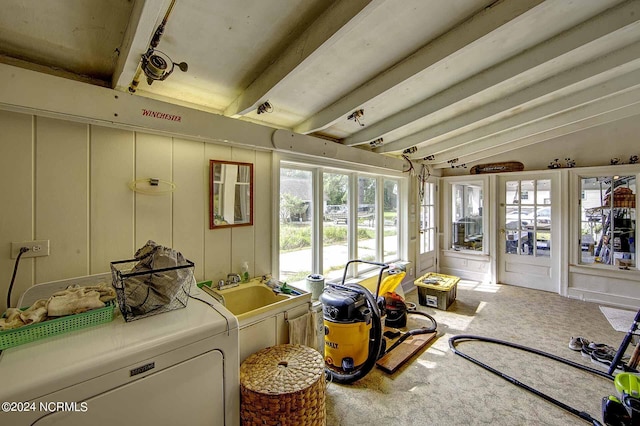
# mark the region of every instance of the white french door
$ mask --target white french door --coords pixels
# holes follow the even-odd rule
[[[497,248],[498,252],[498,282],[513,285],[558,293],[560,289],[559,221],[560,213],[559,175],[554,173],[499,176],[499,201],[498,214],[499,228]]]

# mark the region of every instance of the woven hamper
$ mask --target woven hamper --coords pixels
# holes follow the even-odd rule
[[[304,345],[284,344],[264,349],[250,356],[242,363],[240,371],[241,403],[241,419],[243,425],[294,426],[322,426],[326,425],[324,362],[322,356],[318,351]]]

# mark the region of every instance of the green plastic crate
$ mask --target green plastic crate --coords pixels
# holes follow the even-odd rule
[[[21,345],[27,343],[44,338],[109,322],[113,320],[115,302],[111,301],[104,307],[78,314],[71,315],[21,327],[16,329],[0,331],[0,350]]]

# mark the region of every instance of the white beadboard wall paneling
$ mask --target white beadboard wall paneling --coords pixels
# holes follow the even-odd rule
[[[254,238],[254,245],[253,249],[254,257],[254,265],[252,271],[252,275],[257,276],[261,276],[272,272],[271,268],[272,246],[271,248],[272,235],[272,223],[274,211],[274,206],[272,206],[272,193],[273,189],[272,182],[272,154],[267,152],[256,151],[254,170]]]
[[[231,246],[232,228],[213,229],[209,229],[209,164],[210,160],[224,160],[231,161],[232,157],[232,148],[228,146],[217,145],[213,144],[205,144],[205,157],[204,161],[206,169],[205,188],[206,205],[203,210],[204,214],[203,220],[205,232],[205,247],[204,251],[205,273],[205,279],[214,281],[214,283],[221,279],[225,279],[228,273],[232,272],[231,251]]]
[[[0,187],[0,200],[2,200],[2,210],[0,214],[0,269],[3,273],[0,283],[0,313],[5,311],[7,294],[15,262],[10,256],[11,242],[27,241],[33,239],[33,223],[34,217],[33,194],[34,175],[33,162],[33,116],[4,111],[0,111],[0,179],[2,183]],[[40,258],[24,258],[20,260],[12,293],[12,306],[15,306],[19,297],[34,281],[34,262]]]
[[[195,263],[195,278],[200,281],[204,279],[204,256],[205,234],[204,230],[208,229],[208,225],[203,229],[202,213],[208,205],[208,195],[205,187],[206,181],[202,175],[208,175],[208,169],[202,168],[202,160],[205,156],[204,143],[179,139],[173,139],[173,181],[176,185],[176,189],[173,195],[173,248],[179,251],[188,259]]]
[[[134,249],[134,193],[127,187],[134,175],[134,132],[98,126],[91,126],[90,165],[90,236],[89,240],[90,252],[90,274],[96,274],[110,271],[110,262],[133,258]]]
[[[157,195],[150,195],[135,193],[135,249],[142,247],[148,240],[152,240],[161,245],[172,248],[172,193]],[[162,180],[173,181],[172,170],[172,138],[163,136],[140,133],[136,133],[135,152],[135,179],[157,178]]]
[[[88,156],[89,148],[88,125],[48,118],[36,117],[35,150],[35,240],[50,240],[50,255],[36,259],[35,283],[45,282],[70,277],[82,276],[89,274],[89,237],[89,193]]]

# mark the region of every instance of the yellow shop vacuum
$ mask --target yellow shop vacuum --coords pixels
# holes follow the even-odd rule
[[[346,384],[356,381],[365,376],[375,365],[377,360],[385,351],[386,342],[383,336],[383,321],[385,305],[385,299],[379,296],[383,274],[390,266],[386,264],[359,260],[351,260],[346,264],[342,284],[328,283],[320,297],[323,308],[323,318],[325,333],[325,363],[327,372],[335,382]],[[349,265],[355,262],[366,263],[380,267],[375,297],[367,288],[358,284],[345,282]],[[398,280],[390,274],[385,280],[390,279]]]

